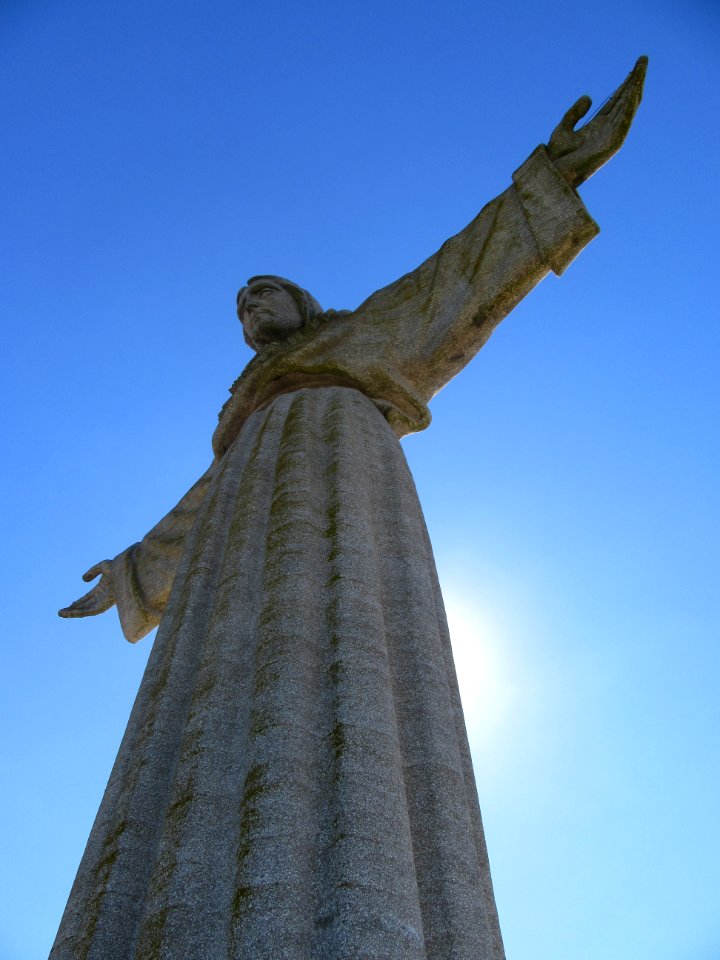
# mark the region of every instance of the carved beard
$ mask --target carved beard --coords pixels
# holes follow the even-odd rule
[[[274,317],[271,313],[263,317],[261,312],[250,330],[242,323],[246,341],[257,350],[274,343],[280,343],[291,337],[298,332],[305,326],[306,320],[301,317]]]

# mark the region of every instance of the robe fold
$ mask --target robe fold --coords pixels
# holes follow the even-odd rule
[[[254,359],[233,387],[213,439],[214,459],[209,471],[147,536],[113,561],[112,573],[123,631],[134,642],[160,622],[151,657],[51,955],[54,960],[499,960],[504,957],[475,785],[440,590],[422,513],[398,438],[429,425],[428,402],[478,351],[499,321],[550,270],[560,273],[598,229],[540,146],[513,177],[513,184],[418,269],[371,296],[354,312],[328,313]]]

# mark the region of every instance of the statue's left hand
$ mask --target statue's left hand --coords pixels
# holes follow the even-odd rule
[[[556,167],[571,186],[576,188],[591,176],[620,149],[630,128],[633,118],[641,100],[648,58],[643,56],[638,59],[633,70],[625,81],[601,108],[596,116],[578,130],[573,128],[588,111],[592,102],[588,96],[580,97],[567,112],[551,136],[547,150]]]

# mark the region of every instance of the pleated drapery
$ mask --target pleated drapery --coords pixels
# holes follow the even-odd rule
[[[223,460],[189,535],[165,615],[51,956],[55,960],[500,960],[503,955],[480,816],[441,596],[427,533],[410,473],[395,434],[373,403],[355,389],[329,386],[286,393],[250,417]]]

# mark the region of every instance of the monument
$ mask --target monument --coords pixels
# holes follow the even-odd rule
[[[575,190],[621,147],[640,101],[647,59],[641,57],[627,79],[588,123],[574,129],[591,105],[585,96],[572,106],[550,137],[513,173],[512,184],[422,266],[372,295],[354,311],[326,311],[301,287],[275,276],[253,277],[236,300],[246,340],[258,352],[231,389],[213,438],[214,459],[208,471],[143,540],[84,574],[96,587],[60,613],[67,618],[94,615],[117,605],[124,635],[133,643],[160,624],[146,671],[51,954],[53,960],[496,960],[504,956],[472,768],[440,591],[424,520],[398,438],[429,426],[429,400],[474,357],[499,322],[551,270],[559,275],[599,230]]]

